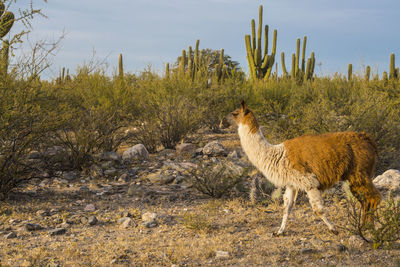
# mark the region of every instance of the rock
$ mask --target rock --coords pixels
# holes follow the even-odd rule
[[[305,248],[300,251],[301,254],[312,254],[316,252],[317,251],[311,248]]]
[[[155,213],[147,212],[143,214],[142,214],[141,218],[142,218],[143,223],[154,222],[155,222],[156,218],[157,218],[157,214]]]
[[[50,179],[44,179],[39,183],[39,187],[46,187],[49,183],[50,185]]]
[[[240,153],[235,150],[233,151],[230,153],[229,153],[227,157],[230,159],[234,160],[238,160],[240,157]]]
[[[62,176],[65,179],[69,181],[74,180],[78,178],[79,178],[80,174],[79,173],[74,171],[69,171],[71,172],[64,172]]]
[[[197,155],[202,155],[203,153],[203,148],[198,148],[195,150],[196,154]]]
[[[102,154],[101,154],[100,158],[101,160],[112,161],[120,162],[121,160],[121,156],[118,155],[117,152],[106,152]]]
[[[38,215],[42,217],[46,217],[51,215],[49,211],[45,210],[39,210],[35,213]]]
[[[166,184],[170,183],[176,178],[173,176],[160,173],[150,173],[146,178],[153,184],[163,185]]]
[[[94,176],[92,177],[97,178],[103,176],[103,169],[99,166],[95,164],[91,166],[89,170],[91,176]]]
[[[98,221],[96,217],[94,216],[90,216],[88,219],[88,223],[89,225],[93,225],[97,224]]]
[[[31,151],[28,155],[28,159],[40,159],[41,157],[40,153],[37,151]]]
[[[66,232],[66,228],[55,228],[57,229],[53,229],[47,232],[52,236],[65,234]]]
[[[361,238],[362,237],[355,235],[353,235],[349,237],[348,241],[349,247],[356,249],[363,249],[367,244],[367,242]]]
[[[217,251],[216,254],[216,258],[219,259],[226,259],[230,257],[230,253],[226,251]]]
[[[137,198],[141,198],[146,195],[146,191],[144,190],[142,186],[134,184],[131,184],[128,189],[127,194],[132,197],[133,196]]]
[[[132,217],[132,215],[127,211],[122,211],[120,214],[121,218],[128,217]]]
[[[84,211],[93,212],[97,209],[96,208],[93,204],[89,204],[85,206]]]
[[[26,225],[25,223],[25,229],[28,231],[36,231],[44,229],[44,227],[40,225],[31,223],[27,223]]]
[[[386,171],[381,175],[377,176],[373,181],[374,184],[380,189],[382,189],[390,191],[400,191],[400,170],[390,169]]]
[[[336,247],[336,250],[339,252],[343,252],[348,250],[346,246],[342,244],[338,244]]]
[[[125,160],[145,160],[149,158],[149,154],[147,150],[143,144],[138,144],[134,146],[123,152],[122,159]]]
[[[212,141],[204,146],[203,150],[203,154],[211,156],[221,156],[225,154],[225,150],[222,144],[218,141]]]
[[[15,232],[11,232],[5,235],[5,237],[6,239],[10,239],[18,237],[17,236]]]
[[[114,168],[114,161],[106,161],[102,163],[101,166],[102,171],[109,170],[107,169]]]
[[[123,217],[118,220],[118,224],[119,223],[121,228],[124,229],[129,228],[131,226],[135,226],[135,224],[132,218],[127,217]]]
[[[196,153],[196,146],[194,144],[188,143],[184,143],[176,145],[176,151],[177,155],[182,156],[194,156]]]
[[[113,177],[117,175],[117,170],[115,168],[111,167],[111,168],[104,171],[104,175],[109,177]]]
[[[141,224],[147,228],[154,228],[158,226],[158,224],[155,220],[154,222],[144,222]]]

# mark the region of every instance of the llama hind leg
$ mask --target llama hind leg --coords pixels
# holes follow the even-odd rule
[[[316,188],[307,191],[307,193],[310,203],[315,214],[321,218],[328,227],[331,232],[337,235],[338,233],[333,224],[328,220],[324,211],[324,206],[320,191]]]
[[[281,225],[276,235],[282,235],[286,227],[288,218],[289,215],[293,206],[294,201],[295,197],[295,189],[289,186],[286,189],[286,190],[283,197],[284,199],[284,214],[282,220]]]

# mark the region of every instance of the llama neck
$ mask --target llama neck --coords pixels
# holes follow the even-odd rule
[[[260,129],[256,132],[252,131],[248,125],[244,124],[239,124],[238,132],[241,142],[242,147],[249,159],[257,168],[262,169],[263,161],[264,159],[269,158],[268,155],[270,151],[273,146],[266,141]]]

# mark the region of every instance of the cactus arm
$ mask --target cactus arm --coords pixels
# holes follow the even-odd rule
[[[303,41],[302,54],[301,69],[304,74],[305,71],[305,59],[306,47],[307,37],[305,36],[303,37]]]
[[[252,38],[252,52],[253,56],[255,56],[256,48],[256,34],[255,25],[255,21],[253,18],[251,22]]]
[[[119,78],[123,78],[124,74],[123,65],[123,57],[121,53],[120,52],[118,59],[118,74]]]
[[[291,78],[294,79],[295,79],[296,75],[295,68],[296,60],[296,56],[293,52],[292,57],[292,63],[291,74]]]
[[[370,80],[370,74],[371,70],[370,66],[368,66],[366,67],[365,80],[368,81]]]
[[[288,76],[288,74],[285,64],[285,57],[284,52],[281,52],[281,61],[282,69],[284,76]]]
[[[264,32],[264,53],[263,57],[265,58],[268,54],[268,40],[269,26],[267,25],[265,25]]]
[[[296,44],[296,55],[295,68],[295,72],[296,78],[299,74],[299,68],[300,46],[300,38],[298,38]]]

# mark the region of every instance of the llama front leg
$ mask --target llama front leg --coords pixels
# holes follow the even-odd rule
[[[280,235],[283,234],[284,230],[285,230],[288,218],[289,215],[293,206],[293,204],[295,196],[295,191],[296,191],[293,187],[287,186],[286,190],[283,197],[284,201],[284,212],[281,225],[276,235]]]
[[[324,207],[323,200],[321,196],[321,192],[316,188],[307,191],[307,194],[309,198],[310,203],[315,214],[321,218],[328,227],[331,232],[337,235],[338,233],[333,224],[329,222],[324,212]]]

